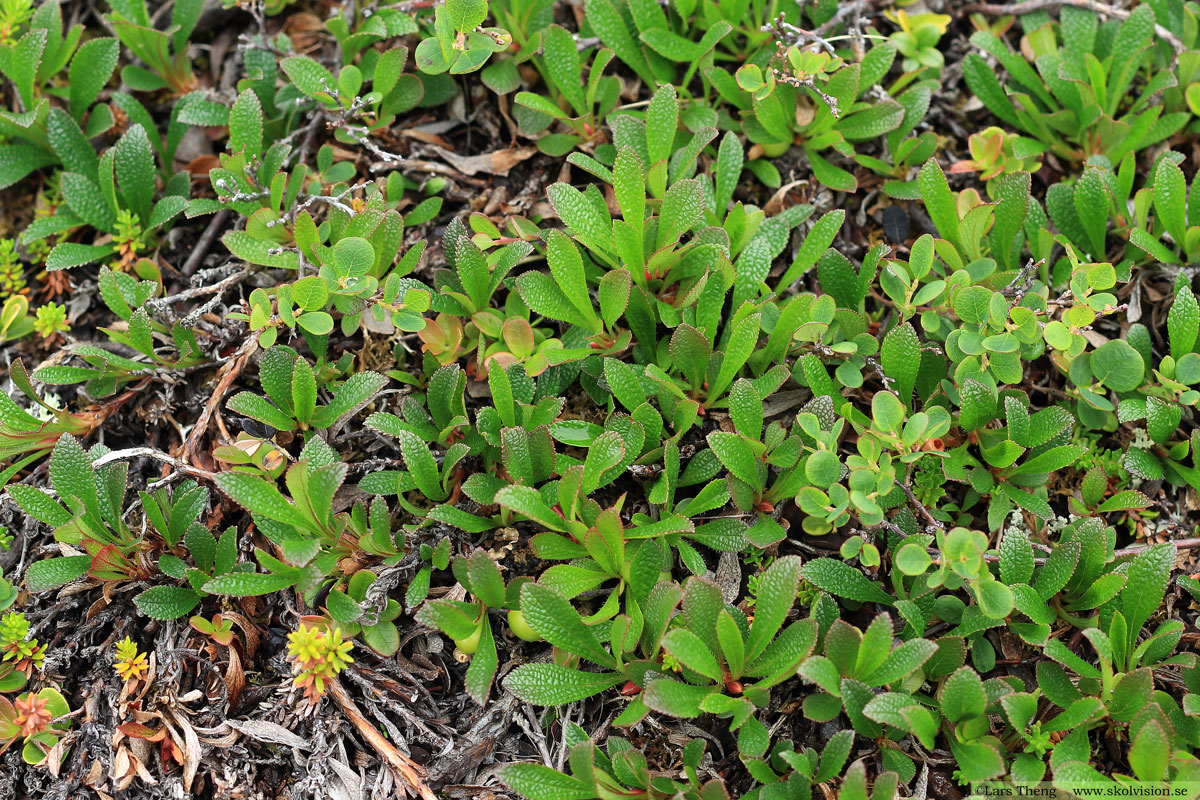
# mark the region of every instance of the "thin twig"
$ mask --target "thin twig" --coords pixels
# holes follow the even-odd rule
[[[181,273],[186,277],[190,277],[198,268],[202,260],[210,248],[217,235],[222,229],[230,213],[230,209],[221,209],[213,218],[197,242],[194,248],[181,269]]]
[[[242,280],[250,274],[249,270],[244,269],[235,272],[231,275],[213,284],[209,285],[194,287],[169,296],[148,301],[146,305],[149,312],[154,314],[175,303],[211,294],[219,294],[228,287]]]
[[[211,481],[215,479],[215,473],[193,466],[180,459],[150,447],[139,446],[110,452],[93,461],[93,467],[98,468],[113,463],[141,458],[150,458],[169,465],[178,471],[186,473],[191,476]]]
[[[396,749],[362,713],[341,683],[335,679],[329,683],[329,693],[342,712],[385,764],[390,768],[404,787],[413,791],[424,800],[437,800],[436,796],[424,780],[424,769]]]
[[[258,349],[258,336],[247,331],[247,338],[230,359],[221,368],[212,394],[183,447],[181,455],[187,460],[192,459],[213,415],[228,389],[241,373],[250,358]]]
[[[909,501],[921,514],[929,523],[932,528],[944,531],[945,527],[943,523],[934,517],[924,504],[919,501],[911,489],[904,483],[897,480],[896,485],[900,487]]]
[[[1131,11],[1111,6],[1094,0],[1025,0],[1027,1],[1008,5],[989,3],[976,3],[966,6],[962,11],[966,13],[977,12],[994,16],[1012,15],[1017,16],[1043,10],[1067,6],[1089,10],[1099,14],[1123,20],[1130,17]],[[1169,43],[1177,54],[1185,50],[1183,43],[1176,35],[1161,25],[1155,24],[1155,31],[1158,36]]]
[[[1189,539],[1169,540],[1163,543],[1171,543],[1175,545],[1177,550],[1187,550],[1200,548],[1200,538],[1187,538]],[[1117,558],[1136,555],[1155,545],[1145,544],[1128,547],[1114,552],[1113,557]],[[994,563],[999,561],[1001,557],[997,554],[988,554],[984,556],[986,561]],[[1046,564],[1047,558],[1035,557],[1034,562],[1036,566]]]

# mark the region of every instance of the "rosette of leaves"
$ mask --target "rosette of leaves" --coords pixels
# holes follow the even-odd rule
[[[385,412],[375,412],[368,417],[365,423],[367,427],[398,438],[402,430],[419,436],[423,441],[445,446],[465,435],[469,438],[476,438],[475,432],[470,426],[465,404],[465,394],[467,379],[465,371],[456,364],[450,364],[438,369],[430,378],[423,397],[419,394],[409,394],[402,400],[400,416]]]
[[[730,720],[729,730],[738,730],[739,752],[753,759],[765,753],[766,728],[753,714],[769,703],[770,689],[790,677],[817,643],[817,623],[811,619],[798,620],[784,627],[799,586],[800,558],[789,555],[777,560],[761,574],[753,622],[723,601],[719,586],[693,576],[685,583],[682,601],[682,625],[671,627],[662,639],[662,648],[678,665],[678,679],[664,666],[642,676],[645,687],[639,699],[646,709],[678,718],[694,718],[705,712]],[[623,716],[632,716],[628,709]]]
[[[340,559],[353,552],[354,539],[342,539],[350,521],[347,512],[333,513],[333,497],[344,482],[348,467],[322,439],[315,437],[308,441],[295,463],[288,468],[284,476],[287,496],[272,482],[252,473],[235,471],[219,473],[215,481],[222,492],[249,513],[257,529],[279,549],[282,559],[260,549],[255,550],[256,560],[265,572],[237,571],[214,577],[201,587],[206,593],[233,596],[262,595],[292,587],[311,604]]]
[[[1063,407],[1049,407],[1030,415],[1025,397],[1006,390],[1003,396],[977,375],[965,378],[959,390],[962,405],[958,423],[968,434],[969,441],[948,452],[943,471],[949,479],[969,483],[976,492],[989,497],[987,519],[990,530],[997,530],[1014,506],[1048,520],[1054,519],[1054,513],[1040,488],[1046,485],[1051,474],[1075,463],[1088,448],[1070,442],[1074,416]],[[1008,424],[1002,428],[986,428],[990,421],[1002,414]],[[972,442],[978,444],[982,463],[970,450]]]
[[[55,122],[64,125],[62,152],[64,170],[61,181],[64,204],[37,232],[43,235],[83,226],[91,227],[98,236],[118,234],[118,217],[122,212],[133,216],[140,240],[153,245],[155,235],[186,208],[189,188],[187,173],[179,173],[167,183],[160,199],[155,202],[157,170],[154,147],[142,122],[135,123],[99,158],[76,123],[59,109],[51,112]],[[56,245],[47,258],[47,268],[53,270],[70,268],[106,259],[118,253],[117,244],[89,244],[63,242]]]
[[[113,394],[117,388],[138,378],[150,369],[182,370],[205,363],[209,358],[201,349],[193,330],[176,321],[169,327],[152,317],[149,302],[160,290],[161,284],[153,280],[139,280],[128,274],[101,267],[98,282],[101,296],[106,306],[126,325],[99,328],[111,342],[126,346],[145,360],[123,356],[98,346],[87,344],[77,344],[70,351],[81,358],[88,366],[50,365],[38,368],[33,374],[34,379],[50,385],[70,385],[84,383],[89,395],[101,397]],[[165,352],[160,342],[165,339],[171,342],[174,353]]]
[[[1049,763],[1057,778],[1086,776],[1101,783],[1106,779],[1091,766],[1085,731],[1102,725],[1123,730],[1129,744],[1128,761],[1138,780],[1160,781],[1196,775],[1197,763],[1186,751],[1195,734],[1190,721],[1169,694],[1154,691],[1154,669],[1180,663],[1190,678],[1195,669],[1195,653],[1174,654],[1184,626],[1177,620],[1164,621],[1150,636],[1142,637],[1142,629],[1160,605],[1169,581],[1175,547],[1169,543],[1147,548],[1119,566],[1129,579],[1120,594],[1100,608],[1099,625],[1083,629],[1099,662],[1095,666],[1055,638],[1046,642],[1045,653],[1051,660],[1037,665],[1038,692],[1017,693],[1001,699],[1009,723],[1027,743],[1026,752],[1013,766],[1034,781],[1044,777],[1043,753],[1050,748],[1049,733],[1076,729],[1069,755],[1059,752],[1067,742],[1066,738],[1054,750]],[[1057,707],[1049,719],[1039,719],[1039,693]],[[1073,682],[1066,669],[1078,676]]]
[[[1114,251],[1110,249],[1111,234],[1123,239],[1135,238],[1135,223],[1146,220],[1146,209],[1138,209],[1148,198],[1147,189],[1140,189],[1135,196],[1132,188],[1138,164],[1133,153],[1125,155],[1116,171],[1101,157],[1093,158],[1076,179],[1061,181],[1049,187],[1045,197],[1046,212],[1058,234],[1053,236],[1043,218],[1041,230],[1029,237],[1030,248],[1036,259],[1049,259],[1054,242],[1069,243],[1066,254],[1055,261],[1050,276],[1055,285],[1068,282],[1081,261],[1104,262]],[[1121,281],[1128,280],[1134,262],[1142,257],[1141,247],[1124,248],[1119,260],[1113,259],[1117,277]],[[1139,196],[1140,200],[1136,207],[1132,200]]]
[[[926,747],[933,746],[937,733],[937,718],[913,693],[928,679],[944,669],[947,659],[937,658],[939,644],[924,638],[911,638],[892,648],[892,624],[890,616],[885,613],[876,616],[864,632],[837,618],[825,631],[822,653],[808,656],[799,666],[798,675],[822,689],[805,697],[802,710],[807,718],[820,722],[829,721],[845,711],[856,733],[873,738],[883,735],[896,739],[911,733]]]
[[[820,752],[812,747],[797,748],[796,743],[787,739],[777,741],[760,757],[749,757],[745,751],[741,751],[743,762],[756,780],[764,785],[750,794],[759,798],[772,796],[779,791],[796,791],[798,787],[807,788],[811,793],[812,786],[828,783],[841,776],[854,742],[855,735],[853,730],[841,730],[829,737]],[[877,782],[886,778],[881,775]]]
[[[95,468],[92,462],[109,451],[98,444],[88,453],[71,434],[62,434],[51,453],[49,473],[54,494],[23,484],[8,486],[8,494],[26,514],[53,527],[56,541],[83,549],[86,554],[40,560],[30,565],[25,577],[27,587],[32,591],[43,591],[61,586],[86,574],[100,581],[123,581],[146,576],[148,571],[140,556],[141,537],[127,526],[123,515],[128,463],[118,462]]]
[[[1200,261],[1200,194],[1195,188],[1197,184],[1194,178],[1190,198],[1185,177],[1178,163],[1184,160],[1179,153],[1169,151],[1160,156],[1153,174],[1153,184],[1138,191],[1135,196],[1138,225],[1129,232],[1130,242],[1140,248],[1157,261],[1174,264],[1188,264]],[[1148,219],[1151,209],[1154,215],[1152,224]]]
[[[181,0],[173,5],[169,29],[165,31],[155,30],[146,0],[110,0],[111,13],[105,17],[121,41],[146,67],[131,64],[122,68],[122,81],[136,91],[151,92],[168,88],[176,95],[184,95],[197,87],[188,56],[188,39],[199,20],[204,7],[204,0]]]
[[[448,72],[452,75],[471,73],[481,68],[492,54],[506,50],[512,44],[512,36],[505,29],[482,27],[488,15],[487,0],[449,0],[435,7],[432,36],[422,39],[415,52],[416,65],[425,73],[438,74]]]
[[[999,547],[1000,578],[1011,590],[1015,606],[1030,622],[1010,621],[1009,627],[1031,644],[1042,647],[1047,643],[1053,622],[1062,620],[1082,628],[1091,627],[1092,621],[1085,613],[1102,606],[1119,595],[1128,581],[1126,574],[1113,559],[1115,531],[1105,527],[1099,518],[1090,518],[1072,523],[1063,530],[1049,557],[1037,570],[1028,532],[1016,527],[1006,529]]]
[[[728,397],[729,412],[734,425],[734,431],[713,431],[707,435],[708,446],[728,472],[727,483],[729,496],[736,507],[743,511],[756,510],[770,512],[779,501],[794,495],[806,481],[809,458],[801,462],[801,438],[788,433],[779,422],[774,421],[764,429],[764,399],[755,383],[741,377],[732,385]],[[817,463],[826,456],[818,456],[814,463],[814,471],[833,469],[840,477],[840,467],[835,454],[833,467]],[[821,441],[816,447],[829,446],[827,441]],[[772,476],[772,468],[779,471],[777,476]],[[776,386],[768,385],[764,389],[773,390]]]
[[[541,764],[517,763],[504,765],[498,771],[498,777],[509,788],[528,800],[561,800],[565,793],[579,800],[595,800],[633,795],[655,800],[728,800],[729,795],[720,777],[701,781],[699,770],[706,744],[702,739],[691,740],[682,750],[683,775],[681,780],[652,774],[644,754],[624,737],[611,736],[606,739],[607,752],[598,747],[578,724],[568,722],[564,732],[564,742],[570,749],[568,763],[571,771],[569,775]]]
[[[905,106],[888,96],[877,100],[859,99],[888,73],[898,50],[893,43],[886,42],[872,47],[861,62],[838,67],[840,60],[830,60],[829,54],[807,52],[794,47],[788,50],[789,81],[775,79],[773,75],[754,65],[746,65],[738,69],[737,82],[742,94],[734,104],[739,110],[743,131],[750,141],[760,146],[767,157],[780,155],[795,144],[803,149],[818,180],[832,190],[854,192],[858,184],[854,175],[828,160],[824,152],[832,149],[844,157],[854,158],[854,143],[878,138],[900,127],[908,113]]]
[[[574,37],[558,25],[549,25],[541,35],[543,56],[534,56],[534,62],[545,79],[549,96],[526,91],[519,92],[513,97],[518,108],[516,112],[522,131],[531,136],[542,132],[557,120],[570,132],[548,134],[538,139],[537,146],[542,152],[556,156],[565,155],[577,146],[596,143],[603,135],[602,123],[619,99],[620,83],[615,76],[604,76],[603,71],[613,57],[613,52],[606,48],[600,48],[592,58],[587,81],[583,77],[583,64]]]
[[[1157,93],[1177,85],[1177,76],[1154,57],[1155,13],[1149,5],[1121,20],[1110,19],[1104,22],[1090,9],[1063,7],[1058,26],[1042,17],[1026,17],[1035,21],[1024,34],[1027,46],[1016,52],[990,31],[977,31],[970,41],[999,62],[1007,74],[1007,89],[1002,87],[993,67],[979,54],[971,53],[963,60],[963,73],[969,88],[997,118],[1041,141],[1052,153],[1080,163],[1095,155],[1104,155],[1110,163],[1119,163],[1126,154],[1147,148],[1179,131],[1189,120],[1188,111],[1164,112],[1164,106],[1152,103]]]
[[[1196,444],[1200,442],[1194,427],[1190,437],[1180,428],[1193,418],[1200,395],[1195,386],[1200,383],[1200,353],[1196,352],[1197,340],[1200,335],[1200,307],[1184,277],[1176,280],[1174,302],[1167,316],[1170,352],[1161,359],[1158,368],[1152,371],[1154,381],[1143,383],[1138,394],[1130,394],[1122,399],[1117,408],[1117,418],[1123,423],[1145,420],[1145,436],[1135,439],[1133,446],[1126,449],[1121,463],[1129,472],[1141,478],[1154,480],[1164,477],[1176,484],[1200,485],[1200,465],[1196,461]],[[1140,325],[1130,329],[1130,339],[1137,344],[1146,364],[1151,363],[1152,351],[1147,347],[1149,332]],[[1193,466],[1183,463],[1190,451],[1192,455]]]
[[[266,398],[251,392],[242,392],[229,399],[227,406],[233,411],[282,431],[322,429],[330,428],[363,408],[386,385],[387,379],[380,374],[368,371],[356,373],[331,392],[331,400],[326,404],[318,405],[317,372],[309,362],[289,347],[278,345],[265,351],[259,363],[259,379]]]
[[[89,139],[110,130],[114,122],[112,111],[107,105],[92,106],[115,70],[119,56],[119,42],[114,38],[98,37],[80,45],[84,28],[79,24],[64,32],[60,3],[50,0],[37,8],[28,20],[28,29],[14,42],[0,47],[0,70],[14,85],[22,110],[0,110],[0,128],[10,139],[0,149],[3,167],[0,171],[0,188],[7,188],[37,169],[55,164],[70,166],[78,163],[72,156],[83,151],[80,143],[90,149]],[[50,96],[64,93],[64,89],[52,89],[48,83],[67,67],[66,110],[53,108]],[[79,128],[87,120],[87,132]]]
[[[480,705],[486,704],[499,663],[489,610],[522,610],[522,588],[529,579],[520,577],[506,586],[499,568],[486,552],[478,547],[468,556],[460,556],[453,561],[452,568],[455,578],[475,600],[471,602],[441,599],[427,600],[417,612],[417,620],[429,628],[443,632],[453,640],[457,648],[471,660],[465,680],[466,692]]]

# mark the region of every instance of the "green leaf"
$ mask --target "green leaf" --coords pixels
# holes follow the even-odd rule
[[[819,558],[803,564],[801,575],[815,586],[836,596],[863,602],[874,602],[892,606],[894,601],[879,585],[871,581],[860,572],[844,562],[830,558]]]
[[[116,179],[127,204],[145,226],[150,219],[155,185],[155,169],[154,154],[147,134],[141,125],[133,125],[117,142],[114,148],[114,163]]]
[[[746,645],[746,662],[753,664],[773,640],[786,619],[793,605],[799,586],[801,563],[797,556],[785,556],[777,560],[760,575],[754,619]]]
[[[597,795],[594,786],[540,764],[530,763],[503,764],[496,769],[496,775],[504,785],[529,800],[590,800]],[[505,686],[519,672],[535,666],[550,666],[548,665],[524,665],[513,672],[505,681]],[[519,689],[510,689],[515,695],[521,696]]]
[[[719,431],[714,431],[707,436],[709,446],[718,459],[733,476],[757,490],[761,490],[763,479],[760,475],[761,460],[756,457],[744,438],[738,434]]]
[[[1106,254],[1105,239],[1108,222],[1109,194],[1099,169],[1094,167],[1087,167],[1076,183],[1073,197],[1077,214],[1087,236],[1087,240],[1093,260],[1103,260]]]
[[[702,700],[718,691],[714,686],[694,686],[663,677],[652,681],[643,692],[643,702],[652,710],[678,718],[694,718],[700,716]]]
[[[616,673],[594,673],[547,663],[521,664],[504,678],[504,687],[519,698],[534,705],[559,706],[589,698],[612,687],[623,680],[623,676]]]
[[[114,247],[110,245],[86,245],[69,242],[64,242],[55,246],[46,260],[46,268],[51,271],[67,269],[100,261],[112,256],[115,251]]]
[[[933,747],[937,729],[934,719],[927,709],[919,705],[915,699],[906,694],[890,692],[886,692],[876,696],[862,708],[863,715],[873,721],[892,726],[915,735],[926,748]]]
[[[722,672],[712,651],[692,632],[683,628],[676,628],[667,632],[662,641],[663,648],[678,660],[681,665],[714,681],[722,681]]]
[[[903,545],[897,552],[895,558],[895,565],[903,574],[913,576],[924,574],[932,563],[932,559],[924,546],[917,543]]]
[[[1128,759],[1136,777],[1141,781],[1150,782],[1160,782],[1165,776],[1172,748],[1171,740],[1161,723],[1155,719],[1149,719],[1138,731],[1129,750]]]
[[[518,276],[516,283],[517,292],[528,307],[536,314],[593,331],[599,330],[594,314],[590,316],[585,315],[579,311],[553,278],[537,271],[530,271]]]
[[[486,0],[446,0],[445,9],[455,30],[461,32],[469,32],[481,25],[486,20],[488,9]]]
[[[912,395],[921,363],[921,355],[920,342],[911,324],[907,322],[894,328],[885,336],[880,352],[881,362],[885,373],[896,381],[898,394],[907,407],[912,408]]]
[[[489,617],[485,613],[482,620],[479,643],[464,678],[464,686],[469,696],[482,706],[486,704],[498,666],[498,655]]]
[[[546,256],[548,265],[557,286],[592,330],[599,330],[601,325],[595,311],[589,294],[581,256],[572,240],[559,230],[552,230],[547,237]]]
[[[291,587],[297,583],[297,576],[293,574],[275,574],[240,572],[214,577],[203,585],[202,589],[205,593],[238,597],[266,595]]]
[[[1200,329],[1200,305],[1190,287],[1185,283],[1180,283],[1176,289],[1174,301],[1168,315],[1167,323],[1171,356],[1178,362],[1185,355],[1192,352]],[[1195,202],[1200,202],[1199,196]]]
[[[1145,366],[1141,355],[1124,340],[1114,340],[1105,343],[1092,352],[1090,364],[1093,376],[1108,388],[1119,392],[1132,391],[1140,386],[1145,373]]]
[[[942,686],[940,697],[940,708],[943,715],[951,722],[958,722],[971,717],[975,717],[983,714],[988,703],[986,691],[978,674],[971,667],[963,666],[946,679]]]
[[[861,676],[861,680],[873,686],[887,685],[902,679],[921,667],[937,650],[937,644],[927,639],[911,639],[894,648],[880,667],[867,675]]]
[[[260,515],[277,522],[305,527],[306,520],[296,509],[279,491],[275,484],[253,474],[234,472],[225,472],[217,475],[215,481],[218,487],[228,496],[241,506],[252,513]]]
[[[935,159],[931,158],[923,165],[918,176],[918,186],[927,211],[942,238],[946,240],[961,251],[959,228],[959,219],[953,195],[950,190],[944,173]]]
[[[246,231],[228,231],[222,238],[222,242],[235,257],[256,265],[296,270],[299,266],[299,254],[295,251],[281,248],[279,244],[271,240],[256,239]]]
[[[296,420],[286,414],[265,399],[251,392],[241,392],[228,400],[226,405],[229,410],[271,426],[279,430],[292,430],[297,427]]]
[[[1175,544],[1168,542],[1151,546],[1140,552],[1129,566],[1127,583],[1121,594],[1121,605],[1132,640],[1136,640],[1141,628],[1162,603],[1176,556]],[[1113,644],[1119,647],[1120,643]]]
[[[536,522],[549,530],[560,532],[566,532],[565,520],[546,504],[537,490],[529,486],[513,485],[504,487],[495,493],[494,502],[506,509]]]
[[[59,437],[50,458],[49,467],[50,480],[61,501],[77,513],[83,509],[98,517],[100,508],[96,477],[91,460],[78,441],[72,435],[66,434]]]
[[[56,588],[75,580],[86,574],[92,563],[92,556],[84,555],[43,559],[30,564],[25,574],[25,584],[30,592],[39,592]]]
[[[246,89],[239,95],[230,112],[229,121],[230,134],[227,149],[232,154],[244,153],[247,158],[256,157],[261,153],[263,142],[263,111],[257,94],[252,89]]]
[[[397,434],[402,456],[409,473],[421,493],[431,500],[440,501],[447,499],[447,492],[441,487],[440,471],[428,446],[420,437],[408,430],[399,430]]]
[[[1154,204],[1155,214],[1171,236],[1178,249],[1184,244],[1187,225],[1186,211],[1188,202],[1186,180],[1182,171],[1172,158],[1160,156],[1154,177]]]
[[[0,148],[0,189],[5,189],[22,179],[35,170],[53,163],[56,159],[53,154],[41,148],[30,145],[8,144]]]
[[[95,101],[101,91],[111,78],[119,59],[119,41],[111,37],[102,37],[89,40],[79,47],[72,59],[68,72],[69,102],[70,115],[78,122]]]
[[[1005,584],[1028,583],[1032,577],[1035,566],[1034,558],[1028,532],[1015,526],[1005,527],[999,547],[1000,555],[999,565],[1001,578]]]
[[[482,548],[477,548],[467,560],[466,574],[469,581],[469,589],[483,603],[490,608],[502,608],[505,603],[505,591],[504,582],[499,570],[495,563]]]
[[[678,180],[667,189],[660,208],[658,231],[658,248],[662,248],[678,242],[681,236],[692,229],[700,219],[703,212],[703,193],[699,181],[692,179]]]
[[[615,660],[601,645],[594,630],[586,625],[567,599],[552,588],[534,583],[525,583],[520,590],[520,608],[527,622],[548,642],[604,667],[614,667]]]
[[[314,60],[306,56],[296,56],[282,59],[280,65],[291,81],[299,90],[310,97],[316,98],[319,94],[329,98],[328,92],[336,86],[336,82],[330,72]]]
[[[312,419],[312,426],[321,429],[333,427],[367,405],[387,384],[389,378],[376,372],[366,371],[353,374],[336,392],[331,402],[317,410]]]
[[[991,619],[1005,619],[1012,611],[1014,602],[1012,593],[1008,586],[996,579],[984,579],[975,585],[977,598],[984,615]]]
[[[78,218],[100,231],[111,233],[116,232],[116,214],[98,185],[88,177],[74,172],[64,172],[61,177],[61,186],[63,197],[67,205]]]
[[[134,602],[143,614],[153,619],[164,620],[179,618],[190,612],[199,604],[201,597],[193,590],[188,588],[167,586],[156,586],[143,591],[134,598]]]

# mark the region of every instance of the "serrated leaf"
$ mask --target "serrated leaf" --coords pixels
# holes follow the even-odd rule
[[[894,603],[893,599],[877,585],[847,563],[830,558],[818,558],[803,565],[801,575],[815,586],[836,596],[863,602],[875,602],[890,606]]]
[[[594,630],[586,625],[567,599],[552,588],[534,583],[526,583],[520,590],[520,609],[527,622],[548,642],[604,667],[614,667],[615,660],[601,645]]]
[[[156,586],[143,591],[134,598],[134,602],[143,614],[153,619],[163,620],[176,619],[189,613],[199,604],[201,596],[190,588],[166,586]]]
[[[535,705],[560,706],[591,697],[610,688],[623,680],[622,675],[615,673],[593,673],[551,664],[521,664],[504,679],[504,687],[519,698]]]

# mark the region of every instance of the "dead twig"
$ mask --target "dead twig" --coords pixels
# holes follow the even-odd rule
[[[247,331],[247,338],[230,359],[219,369],[213,393],[183,447],[181,455],[185,463],[193,460],[197,448],[207,429],[209,422],[228,389],[240,375],[251,357],[258,350],[258,337]]]
[[[93,462],[93,467],[98,468],[113,463],[141,458],[150,458],[169,465],[175,469],[189,475],[211,481],[215,478],[215,474],[211,472],[191,465],[164,452],[148,447],[133,447],[107,453]]]
[[[349,694],[337,679],[329,683],[329,693],[342,712],[385,764],[390,768],[403,785],[425,800],[437,800],[436,796],[424,781],[424,769],[396,749],[360,711]]]
[[[1177,550],[1187,550],[1200,548],[1200,538],[1187,538],[1189,539],[1167,540],[1175,545]],[[1114,558],[1134,556],[1154,545],[1146,544],[1128,547],[1114,552]],[[988,554],[983,557],[989,562],[998,562],[1001,557],[997,554]],[[1035,565],[1046,564],[1047,558],[1035,557],[1034,561]]]
[[[1067,6],[1089,10],[1101,15],[1123,20],[1130,17],[1130,11],[1112,6],[1093,0],[1025,0],[1027,1],[1007,5],[994,3],[975,3],[962,8],[964,13],[977,12],[993,16],[1020,15]],[[1155,24],[1155,31],[1158,36],[1169,43],[1177,54],[1185,50],[1183,43],[1176,35],[1161,25]]]
[[[230,209],[222,209],[213,218],[198,240],[194,248],[181,269],[181,273],[186,277],[190,277],[197,270],[219,232],[223,230],[230,213]]]
[[[925,506],[915,495],[911,488],[901,481],[897,480],[895,484],[900,487],[905,494],[908,500],[921,514],[928,522],[927,530],[931,528],[944,531],[945,527],[941,521],[935,518]]]

